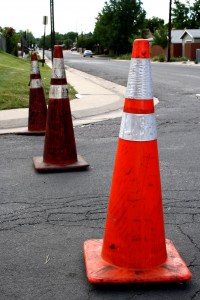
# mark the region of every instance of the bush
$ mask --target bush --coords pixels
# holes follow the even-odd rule
[[[162,54],[160,56],[159,54],[158,60],[159,62],[163,62],[166,61],[166,56]]]
[[[130,60],[131,59],[131,55],[133,54],[129,53],[128,54],[124,54],[117,57],[119,59],[126,60]]]
[[[166,61],[166,56],[163,54],[161,54],[161,55],[153,57],[152,60],[153,61],[163,62]]]
[[[154,56],[152,59],[153,62],[158,61],[158,56]]]
[[[189,60],[185,57],[171,57],[170,60],[170,62],[175,62],[185,61]]]

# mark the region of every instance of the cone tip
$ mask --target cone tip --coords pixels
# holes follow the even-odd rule
[[[137,39],[134,41],[132,53],[132,58],[150,58],[150,50],[149,41],[144,39]]]
[[[58,45],[54,45],[54,58],[63,58],[63,54],[62,47]]]

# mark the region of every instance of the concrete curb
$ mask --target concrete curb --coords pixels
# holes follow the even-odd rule
[[[66,73],[67,81],[78,91],[78,98],[70,101],[73,124],[75,126],[86,124],[93,122],[97,122],[108,119],[119,117],[121,116],[126,88],[124,87],[108,81],[71,68],[66,65]],[[17,109],[0,111],[0,134],[16,133],[17,132],[22,131],[27,128],[28,118],[28,107],[23,109]],[[46,59],[46,63],[52,68],[52,64],[50,60]]]

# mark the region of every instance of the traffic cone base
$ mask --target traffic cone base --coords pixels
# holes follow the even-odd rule
[[[191,273],[177,251],[172,241],[166,239],[167,259],[164,264],[159,266],[148,269],[137,269],[120,267],[110,264],[101,257],[102,249],[103,239],[96,239],[94,240],[88,240],[84,242],[84,254],[85,258],[86,270],[87,277],[89,282],[95,284],[105,284],[142,283],[153,282],[151,283],[160,282],[184,282],[191,279],[192,275]]]
[[[16,135],[28,135],[35,136],[33,135],[37,136],[35,135],[40,136],[46,135],[45,134],[45,130],[41,131],[33,131],[25,130],[21,132],[16,132]]]
[[[50,164],[46,163],[43,161],[43,157],[33,157],[33,161],[34,167],[38,172],[45,172],[64,171],[70,171],[74,169],[75,170],[86,169],[89,165],[84,159],[82,156],[78,155],[77,156],[77,160],[75,163],[69,164],[57,165],[59,164]]]

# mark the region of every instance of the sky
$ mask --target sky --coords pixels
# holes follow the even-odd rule
[[[41,37],[44,33],[43,16],[48,16],[48,23],[45,30],[46,35],[50,34],[50,0],[5,0],[1,6],[0,13],[0,27],[13,27],[17,32],[20,30],[27,31],[31,31],[34,37]],[[93,32],[95,25],[96,19],[95,19],[104,6],[106,0],[54,0],[54,27],[56,32],[63,34],[72,31],[80,33],[84,33]],[[142,0],[143,4],[143,7],[147,13],[146,17],[150,18],[154,16],[161,18],[168,22],[169,8],[169,0]]]

